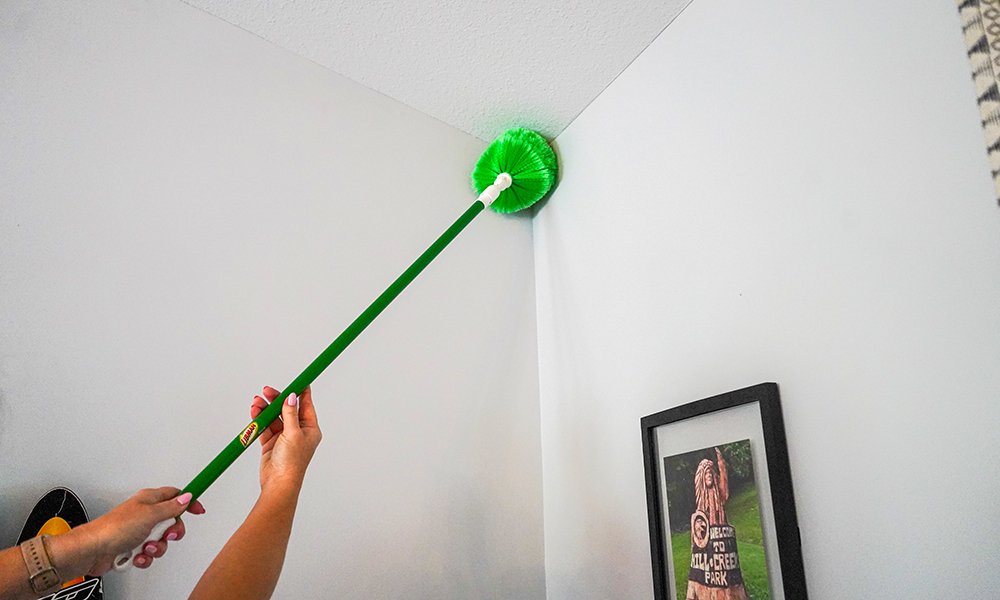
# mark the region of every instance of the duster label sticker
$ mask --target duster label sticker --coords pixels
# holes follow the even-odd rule
[[[256,439],[258,431],[258,424],[255,422],[251,422],[241,434],[239,439],[243,446],[246,447]]]

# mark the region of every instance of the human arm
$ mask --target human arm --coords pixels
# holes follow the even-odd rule
[[[282,407],[282,418],[271,424],[260,436],[262,452],[260,472],[261,494],[247,518],[226,544],[205,572],[188,600],[214,600],[229,598],[240,600],[265,600],[270,598],[281,572],[298,497],[307,466],[322,436],[319,429],[309,387],[300,396],[290,395]],[[266,386],[262,396],[255,397],[250,416],[254,419],[280,392]]]
[[[64,583],[85,575],[98,576],[110,570],[117,555],[131,550],[143,542],[157,523],[170,518],[177,518],[186,510],[194,514],[206,512],[199,502],[190,503],[190,496],[176,497],[181,492],[176,488],[144,489],[105,515],[62,534],[45,538],[45,546],[50,562]],[[31,588],[28,572],[19,546],[0,552],[0,600],[20,600],[40,597]],[[184,523],[179,520],[166,531],[160,541],[148,543],[133,560],[133,565],[145,569],[166,552],[168,541],[180,540],[185,534]]]
[[[718,448],[715,448],[717,456],[717,462],[719,470],[719,492],[720,502],[724,505],[728,499],[729,494],[727,468],[726,464]]]

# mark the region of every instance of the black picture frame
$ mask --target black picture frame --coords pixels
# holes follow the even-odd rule
[[[773,512],[774,534],[780,568],[780,586],[786,600],[807,600],[807,595],[801,549],[801,541],[794,500],[790,466],[778,387],[776,383],[763,383],[753,386],[699,400],[643,417],[641,423],[654,594],[654,600],[670,600],[674,582],[670,578],[670,570],[667,562],[669,553],[666,547],[667,533],[664,520],[661,466],[661,459],[657,440],[659,435],[669,435],[671,427],[691,419],[754,403],[758,406],[770,493],[770,507],[760,506],[761,513],[768,509]],[[711,445],[707,443],[700,446],[694,445],[691,450]],[[768,563],[775,558],[768,554]]]

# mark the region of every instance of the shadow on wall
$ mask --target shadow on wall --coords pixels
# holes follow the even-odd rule
[[[557,138],[556,140],[550,140],[549,144],[555,155],[557,163],[556,179],[554,184],[544,196],[534,204],[530,208],[528,216],[533,219],[538,213],[549,201],[556,189],[558,189],[563,177],[563,164]]]
[[[338,539],[332,544],[346,550],[347,555],[326,555],[346,565],[353,576],[332,582],[324,592],[331,598],[404,598],[411,600],[473,599],[478,600],[537,600],[545,598],[544,568],[538,558],[535,539],[528,540],[529,551],[522,554],[524,561],[508,561],[507,556],[511,549],[525,546],[524,532],[518,523],[497,517],[496,504],[510,501],[489,487],[468,480],[436,491],[431,498],[420,499],[420,509],[410,514],[405,522],[398,522],[387,529],[380,524],[363,525],[371,530],[371,536],[350,547],[341,546]],[[329,535],[335,538],[349,533],[334,529]],[[322,553],[310,558],[317,561],[314,567],[321,567]],[[303,543],[293,533],[291,544]],[[530,513],[527,520],[534,521],[536,516]]]
[[[553,366],[548,374],[558,374],[558,380],[542,382],[543,430],[558,432],[558,440],[550,439],[542,450],[555,450],[544,460],[551,474],[546,481],[545,495],[550,486],[562,493],[574,492],[559,501],[569,510],[552,522],[564,521],[558,526],[568,528],[553,540],[546,539],[548,557],[563,553],[582,556],[576,564],[589,566],[590,572],[577,574],[547,573],[550,596],[570,598],[633,598],[652,594],[652,580],[647,537],[635,538],[633,514],[641,514],[641,528],[645,528],[646,508],[641,469],[641,442],[638,416],[635,420],[632,450],[622,451],[619,440],[609,439],[607,421],[615,413],[601,389],[600,380],[603,370],[599,351],[586,350],[594,347],[586,332],[573,325],[589,320],[585,299],[589,291],[570,279],[558,279],[555,274],[566,271],[573,262],[564,245],[554,244],[546,249],[549,269],[537,273],[538,278],[551,277],[544,285],[550,290],[551,301],[549,340],[559,340],[558,346],[550,350],[540,347],[539,352],[551,352]],[[606,485],[621,469],[620,458],[628,453],[638,458],[633,468],[639,468],[639,486],[630,497]],[[636,564],[643,565],[641,589],[636,590]],[[580,349],[570,360],[569,354],[557,350],[566,347]],[[583,516],[587,519],[568,526],[565,520]],[[546,390],[559,389],[551,398],[546,399]],[[548,196],[534,205],[542,207]],[[557,202],[572,201],[561,197]],[[610,445],[616,449],[608,454]]]
[[[0,440],[2,440],[5,432],[6,425],[10,422],[10,417],[6,395],[2,388],[0,388]]]
[[[503,500],[491,498],[489,490],[477,485],[466,485],[461,489],[455,490],[445,502],[444,516],[448,520],[442,527],[449,539],[449,553],[445,559],[446,568],[452,575],[443,590],[428,590],[427,598],[474,598],[502,600],[508,598],[545,598],[544,573],[531,568],[505,572],[496,568],[497,556],[502,555],[501,546],[518,543],[517,539],[506,539],[505,532],[515,535],[516,527],[506,527],[496,519],[497,509],[489,506]],[[426,531],[425,535],[434,535],[434,531]]]
[[[14,526],[10,523],[13,506],[10,491],[0,483],[0,507],[4,507],[0,512],[0,549],[6,548],[9,544],[4,541],[8,539],[14,540],[14,535],[9,532]],[[3,447],[3,443],[4,433],[6,425],[9,421],[9,411],[7,407],[6,395],[1,387],[0,390],[0,447]],[[11,461],[8,457],[3,460],[4,469],[11,468]]]

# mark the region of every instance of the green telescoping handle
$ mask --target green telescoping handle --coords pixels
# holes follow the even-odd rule
[[[284,401],[290,393],[301,394],[341,353],[401,292],[486,206],[479,199],[422,254],[374,301],[297,377],[282,391],[278,397],[208,464],[182,491],[193,493],[193,499],[199,498],[202,494],[279,415]]]

